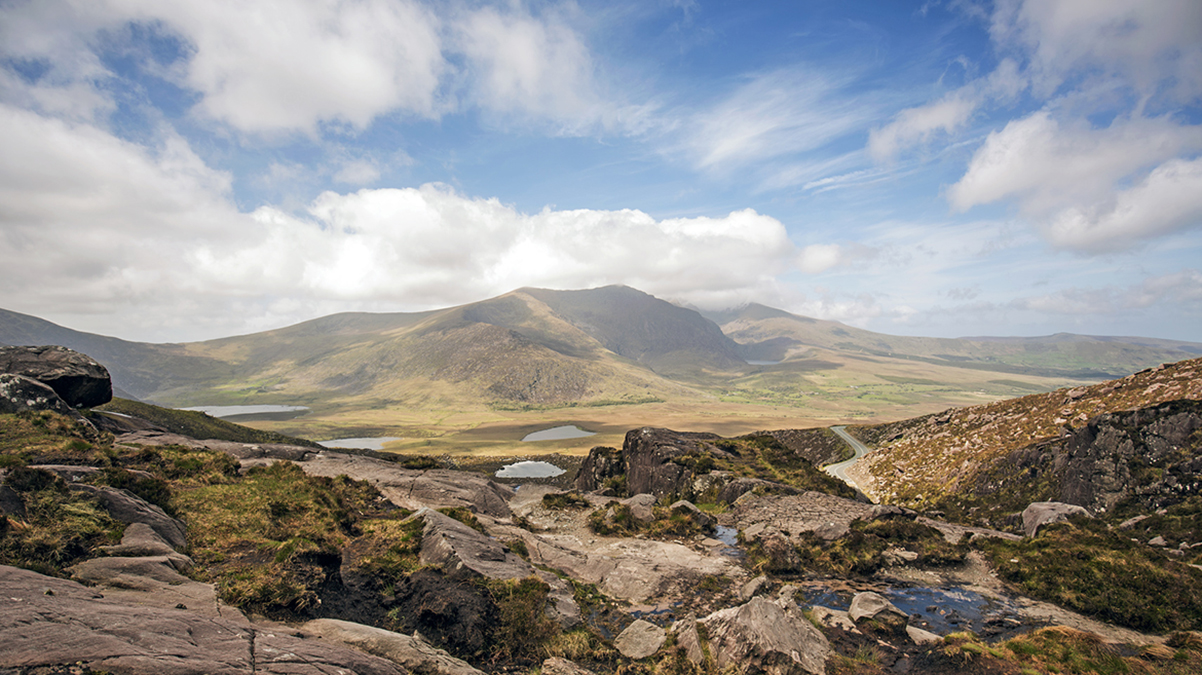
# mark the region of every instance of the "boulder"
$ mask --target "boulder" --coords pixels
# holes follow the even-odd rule
[[[531,565],[498,542],[454,519],[442,513],[426,508],[410,516],[410,520],[421,520],[424,524],[419,557],[422,563],[439,567],[450,577],[485,577],[491,579],[513,579],[531,576],[536,572]]]
[[[688,518],[701,530],[707,532],[712,530],[716,524],[716,519],[702,511],[694,504],[686,500],[678,500],[669,506],[670,511],[675,515],[683,516]]]
[[[589,454],[583,462],[578,472],[574,482],[576,489],[582,492],[591,492],[605,489],[609,483],[625,473],[625,468],[622,459],[622,452],[615,448],[604,446],[596,446],[590,450]]]
[[[106,555],[128,557],[157,556],[178,556],[182,558],[187,557],[177,553],[171,545],[148,524],[141,522],[129,524],[124,533],[120,544],[111,546],[103,546],[99,547]]]
[[[815,621],[823,626],[830,628],[836,628],[851,632],[859,633],[848,612],[829,608],[821,606],[814,606],[811,611],[811,615]]]
[[[111,378],[106,368],[88,356],[60,346],[27,346],[23,347],[0,347],[0,373],[9,373],[24,376],[50,386],[67,405],[77,408],[89,408],[109,402],[112,398]]]
[[[683,464],[671,461],[684,455],[693,454],[704,448],[718,454],[726,454],[713,446],[713,442],[722,438],[714,434],[704,433],[678,432],[661,428],[646,427],[627,432],[622,451],[628,494],[648,493],[658,496],[669,496],[681,498],[691,497],[691,488],[694,478],[694,472]]]
[[[854,595],[847,614],[856,625],[864,621],[871,620],[890,628],[897,628],[907,625],[909,617],[885,598],[874,592],[862,592]]]
[[[906,632],[911,641],[920,646],[925,646],[941,644],[944,641],[942,637],[934,633],[912,626],[906,626]]]
[[[684,650],[687,658],[696,665],[704,662],[704,651],[701,643],[695,615],[690,614],[687,618],[674,623],[668,631],[675,636],[675,643],[678,648]]]
[[[1065,520],[1072,516],[1081,515],[1090,516],[1089,512],[1081,506],[1057,502],[1033,502],[1022,513],[1023,526],[1026,536],[1033,537],[1041,526]]]
[[[614,646],[622,655],[632,659],[641,659],[652,655],[662,646],[666,639],[666,631],[658,626],[639,618],[619,634],[614,641]]]
[[[391,661],[418,675],[483,675],[482,671],[476,669],[466,662],[452,656],[445,651],[432,646],[421,639],[357,623],[333,619],[316,619],[300,626],[303,633],[319,637],[327,641],[339,643]]]
[[[658,501],[657,497],[653,495],[644,493],[645,494],[637,494],[619,502],[629,507],[631,516],[636,521],[642,523],[647,523],[651,522],[655,519],[654,508]]]
[[[30,378],[8,373],[0,373],[0,413],[10,414],[23,412],[47,410],[73,417],[79,417],[76,412],[48,386]]]
[[[391,662],[340,646],[288,636],[276,631],[256,629],[242,623],[183,610],[131,605],[117,602],[75,582],[50,577],[12,567],[0,566],[0,659],[0,671],[27,672],[66,666],[81,667],[85,672],[106,671],[132,675],[203,673],[218,675],[274,674],[283,675],[315,675],[334,672],[354,672],[363,675],[403,675],[405,671]]]
[[[796,543],[802,533],[811,532],[825,540],[832,541],[844,535],[849,531],[851,523],[858,519],[871,517],[872,505],[819,492],[810,491],[797,495],[755,497],[746,494],[729,513],[737,528],[748,538],[752,540],[778,531]]]
[[[779,495],[795,495],[802,494],[801,490],[784,484],[757,478],[739,477],[727,483],[718,490],[716,497],[717,501],[728,504],[733,504],[742,496],[758,489],[762,494]]]
[[[740,590],[740,600],[746,601],[765,592],[771,583],[767,575],[761,574],[743,585]]]
[[[190,581],[178,572],[181,568],[188,569],[191,565],[191,560],[179,554],[172,555],[187,560],[187,564],[168,556],[112,557],[102,557],[86,560],[69,568],[73,579],[90,584],[135,590],[152,591],[164,584],[177,586]]]
[[[718,611],[699,621],[708,633],[710,651],[719,669],[733,667],[741,672],[754,672],[772,675],[819,675],[825,672],[825,660],[831,649],[827,640],[804,616],[790,594],[785,594],[776,602],[759,596],[742,605]]]
[[[74,491],[84,492],[96,498],[99,502],[115,520],[129,524],[136,523],[144,523],[148,525],[169,544],[176,549],[183,549],[186,545],[186,530],[182,522],[169,516],[159,507],[143,500],[127,490],[108,487],[101,487],[83,484],[72,484],[68,487]]]

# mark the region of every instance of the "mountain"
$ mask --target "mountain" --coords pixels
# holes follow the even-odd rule
[[[452,452],[479,442],[511,448],[529,431],[571,422],[603,433],[592,441],[617,444],[621,428],[653,422],[732,435],[762,429],[908,418],[931,412],[1081,384],[1202,353],[1202,345],[1153,339],[1084,337],[939,339],[889,336],[758,305],[704,315],[626,286],[573,291],[524,288],[477,303],[418,313],[341,313],[270,331],[186,344],[148,344],[79,332],[34,317],[0,310],[0,344],[60,344],[92,355],[109,368],[119,396],[170,405],[300,404],[311,409],[302,419],[263,425],[273,430],[306,437],[401,436],[423,453],[436,441]],[[514,415],[541,410],[539,419]]]
[[[1033,374],[1090,379],[1116,378],[1150,366],[1202,356],[1202,344],[1197,343],[1136,337],[1098,337],[1063,333],[1039,337],[991,337],[937,338],[895,336],[876,333],[835,322],[800,316],[758,304],[751,304],[737,309],[704,314],[723,328],[723,332],[741,344],[741,354],[748,359],[782,361],[813,347],[867,355],[921,361],[933,364],[1019,374]]]

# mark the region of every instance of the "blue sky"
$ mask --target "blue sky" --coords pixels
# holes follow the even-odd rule
[[[1150,336],[1202,341],[1202,9],[1197,0],[1026,0],[919,2],[505,2],[390,0],[268,1],[4,0],[0,13],[0,305],[76,328],[138,340],[186,341],[268,329],[339,311],[411,311],[476,301],[526,285],[574,289],[621,282],[678,302],[712,309],[757,302],[889,333],[942,336],[1077,333]]]

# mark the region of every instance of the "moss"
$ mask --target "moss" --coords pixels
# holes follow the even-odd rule
[[[10,473],[6,483],[20,495],[25,508],[25,518],[21,521],[6,518],[0,542],[0,563],[33,570],[48,575],[62,576],[66,567],[93,556],[98,546],[118,543],[126,525],[112,519],[96,500],[82,493],[70,491],[62,480],[49,472],[18,467]]]
[[[572,508],[586,508],[590,506],[589,502],[576,491],[570,491],[568,492],[554,492],[545,494],[542,499],[542,504],[544,508],[558,510],[562,510]]]
[[[548,618],[546,611],[549,586],[534,575],[523,579],[513,580],[490,580],[482,582],[499,610],[499,620],[493,631],[493,658],[530,662],[542,662],[548,644],[562,632],[558,624]]]
[[[484,527],[475,516],[469,508],[465,507],[445,507],[438,509],[438,511],[456,520],[481,533],[485,533]]]

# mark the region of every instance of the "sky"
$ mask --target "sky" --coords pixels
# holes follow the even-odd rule
[[[1202,4],[1196,0],[792,0],[479,1],[475,0],[0,0],[0,306],[81,330],[148,342],[190,341],[261,331],[341,311],[417,311],[478,301],[525,286],[572,289],[621,283],[688,306],[715,310],[753,302],[886,333],[937,336],[1084,334],[1148,336],[1202,342]]]

